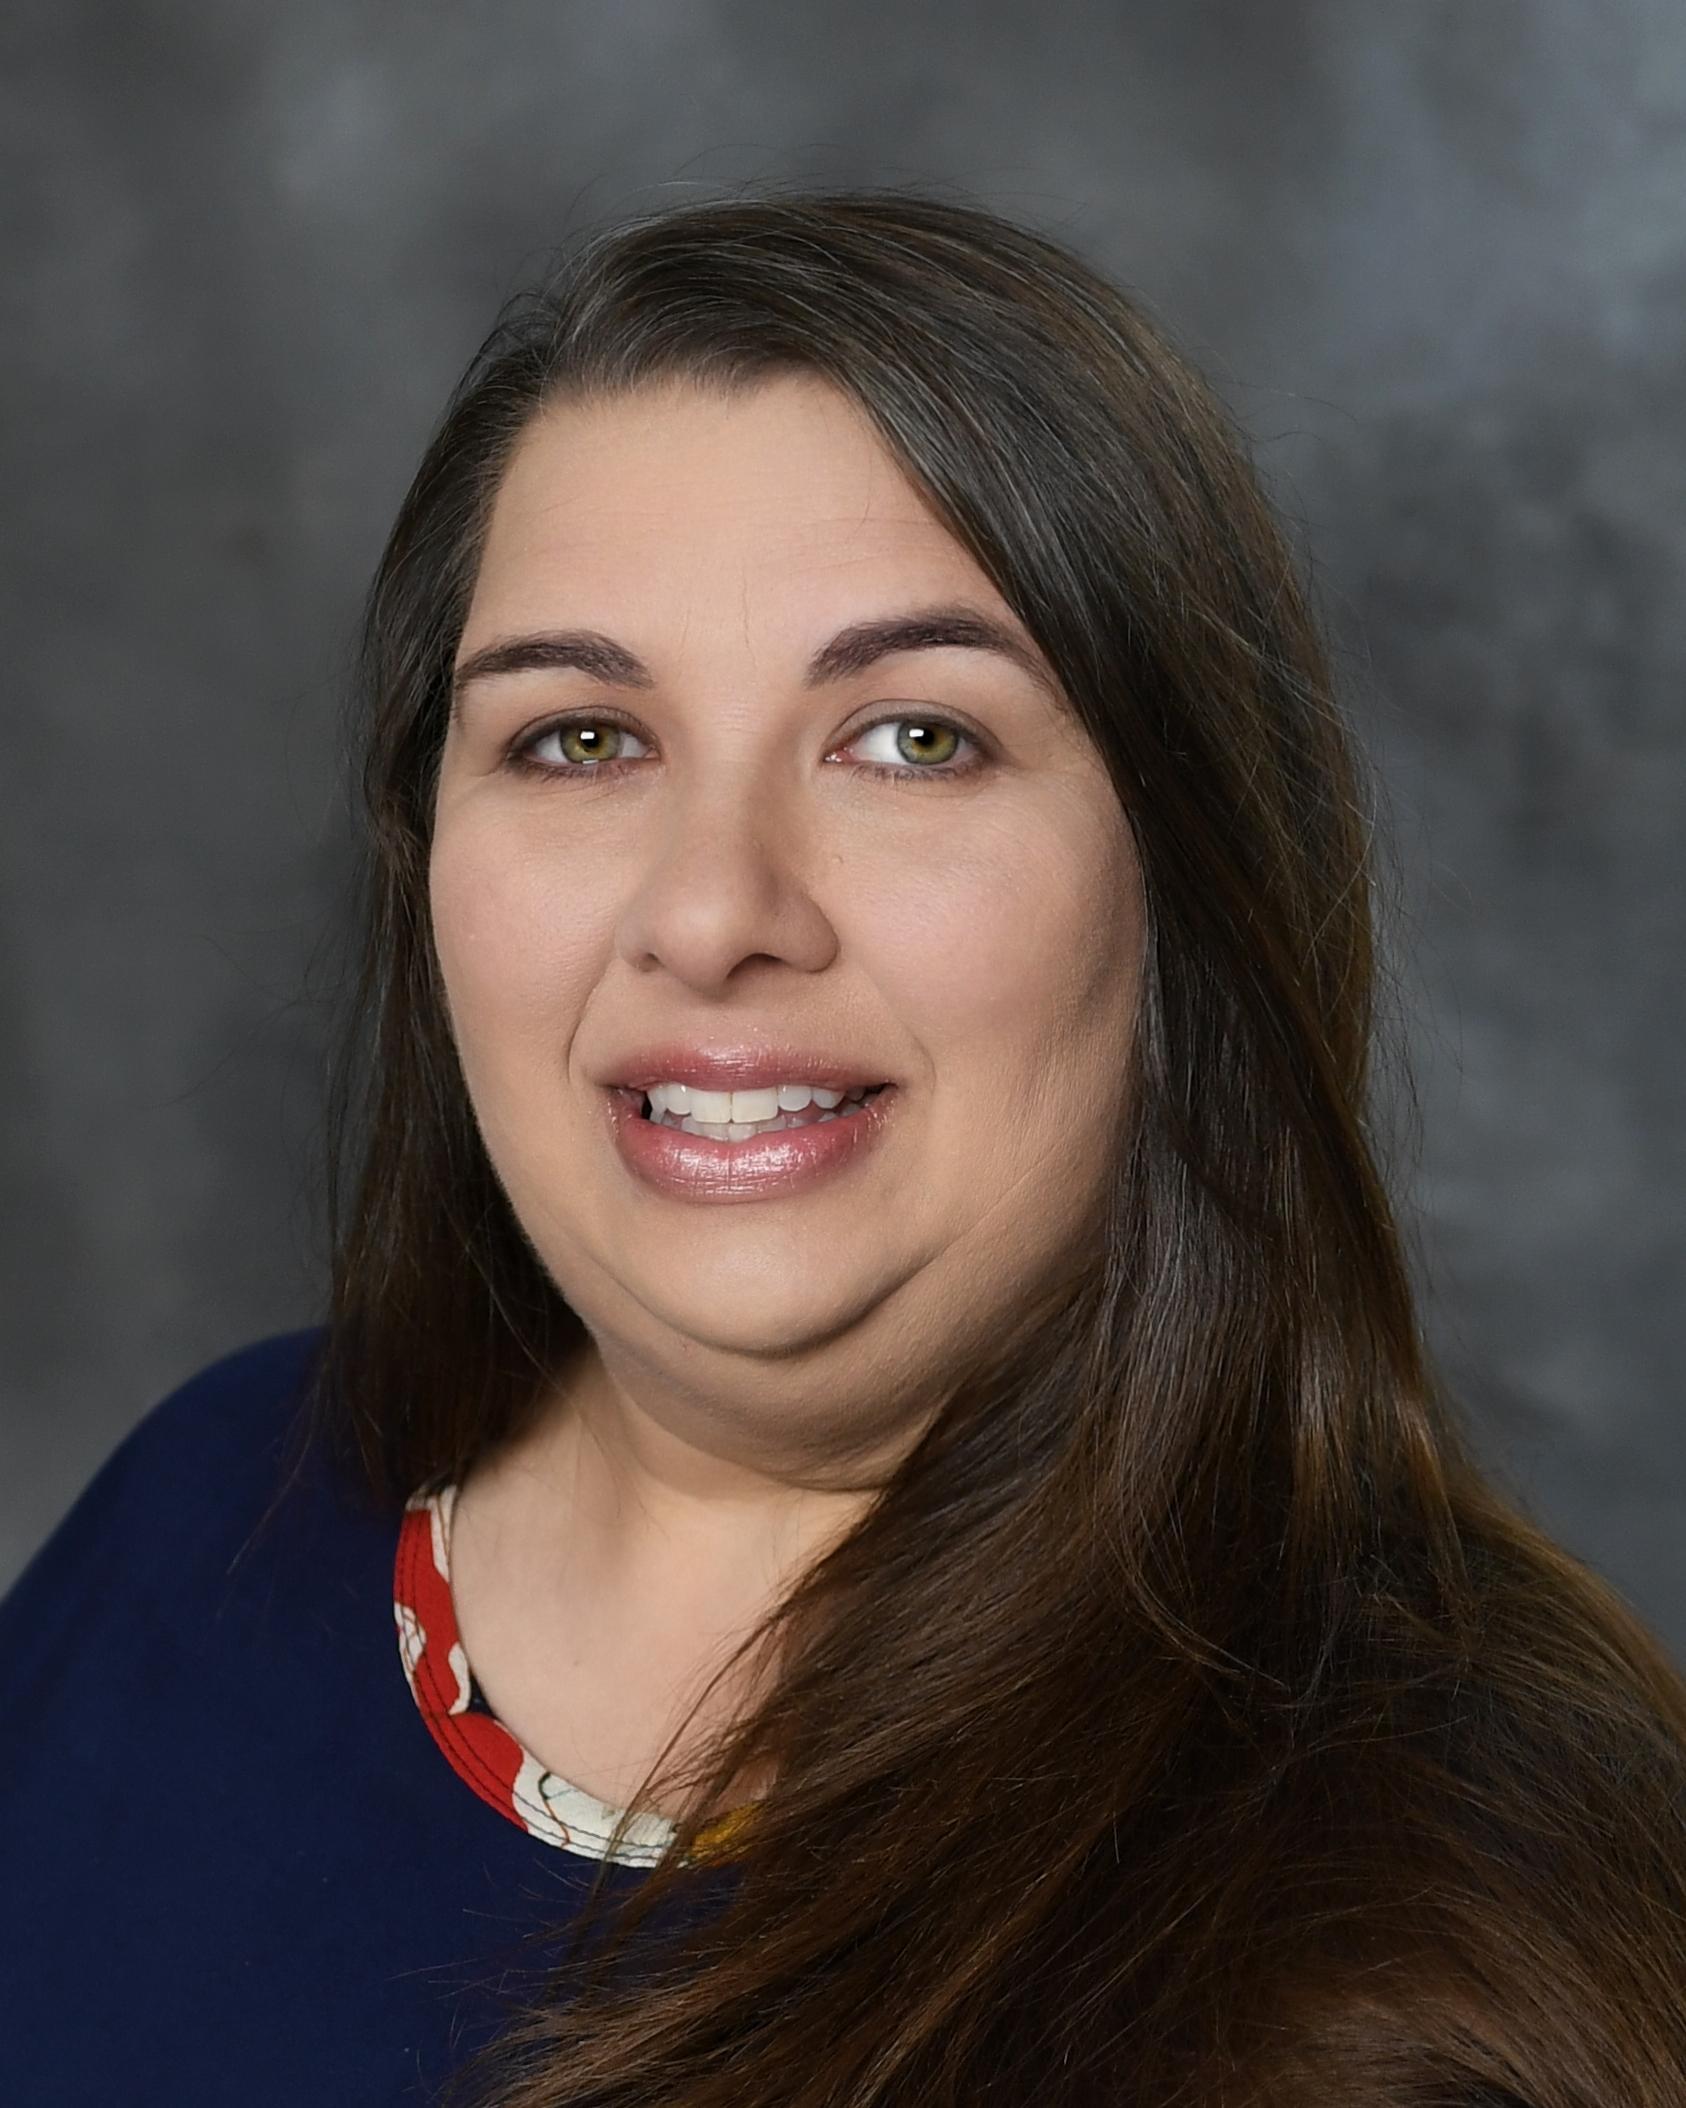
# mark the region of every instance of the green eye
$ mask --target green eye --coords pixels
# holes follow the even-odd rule
[[[555,733],[563,758],[571,762],[589,764],[617,758],[621,727],[581,721],[557,728]]]
[[[899,761],[909,764],[908,773],[944,771],[963,735],[958,729],[940,720],[911,717],[884,719],[861,736],[894,730],[891,749]]]
[[[612,768],[626,758],[622,744],[629,739],[638,745],[637,736],[611,719],[572,719],[541,728],[517,745],[510,758],[516,766],[538,774],[553,776],[590,774]],[[558,758],[552,759],[541,751],[554,741]]]

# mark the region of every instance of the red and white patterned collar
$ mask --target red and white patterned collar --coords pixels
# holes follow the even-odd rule
[[[621,1812],[546,1768],[495,1715],[475,1679],[459,1637],[450,1584],[450,1538],[456,1486],[413,1494],[402,1517],[394,1569],[394,1608],[401,1662],[411,1693],[432,1737],[459,1776],[488,1804],[539,1840],[582,1856],[644,1866],[655,1863],[671,1840],[674,1825],[650,1813],[634,1817],[619,1845],[611,1851],[611,1839]]]

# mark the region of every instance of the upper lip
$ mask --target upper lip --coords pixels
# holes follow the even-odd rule
[[[702,1089],[748,1091],[790,1082],[842,1089],[888,1082],[881,1069],[850,1056],[826,1050],[800,1049],[759,1042],[752,1046],[714,1046],[676,1042],[637,1050],[613,1064],[605,1080],[612,1087],[646,1090],[659,1083],[679,1083]]]

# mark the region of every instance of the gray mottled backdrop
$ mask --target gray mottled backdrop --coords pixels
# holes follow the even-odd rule
[[[1404,963],[1399,995],[1421,1084],[1421,1166],[1405,1179],[1437,1342],[1496,1470],[1686,1654],[1686,1434],[1682,1433],[1683,831],[1686,803],[1686,12],[1673,0],[1086,0],[785,6],[766,0],[342,4],[342,0],[14,0],[5,21],[3,600],[8,624],[0,816],[4,1225],[0,1582],[15,1571],[125,1427],[182,1375],[245,1339],[316,1318],[323,1270],[313,1166],[332,945],[348,868],[338,770],[342,677],[356,601],[432,418],[503,293],[568,234],[623,212],[761,177],[948,185],[1064,236],[1136,288],[1226,392],[1302,537],[1392,809]]]

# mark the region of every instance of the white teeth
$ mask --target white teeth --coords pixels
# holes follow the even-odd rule
[[[780,1131],[787,1127],[799,1125],[818,1125],[854,1117],[857,1108],[852,1107],[847,1111],[824,1111],[816,1122],[800,1122],[782,1113],[773,1120],[759,1123],[722,1123],[704,1122],[691,1117],[676,1120],[669,1116],[656,1116],[658,1123],[696,1136],[719,1141],[738,1142]]]
[[[847,1098],[856,1102],[863,1097],[867,1086],[854,1086],[844,1093],[798,1082],[742,1091],[712,1091],[676,1083],[652,1085],[648,1093],[652,1118],[666,1112],[680,1119],[688,1116],[708,1126],[744,1125],[768,1121],[783,1113],[800,1112],[813,1103],[830,1112]]]

